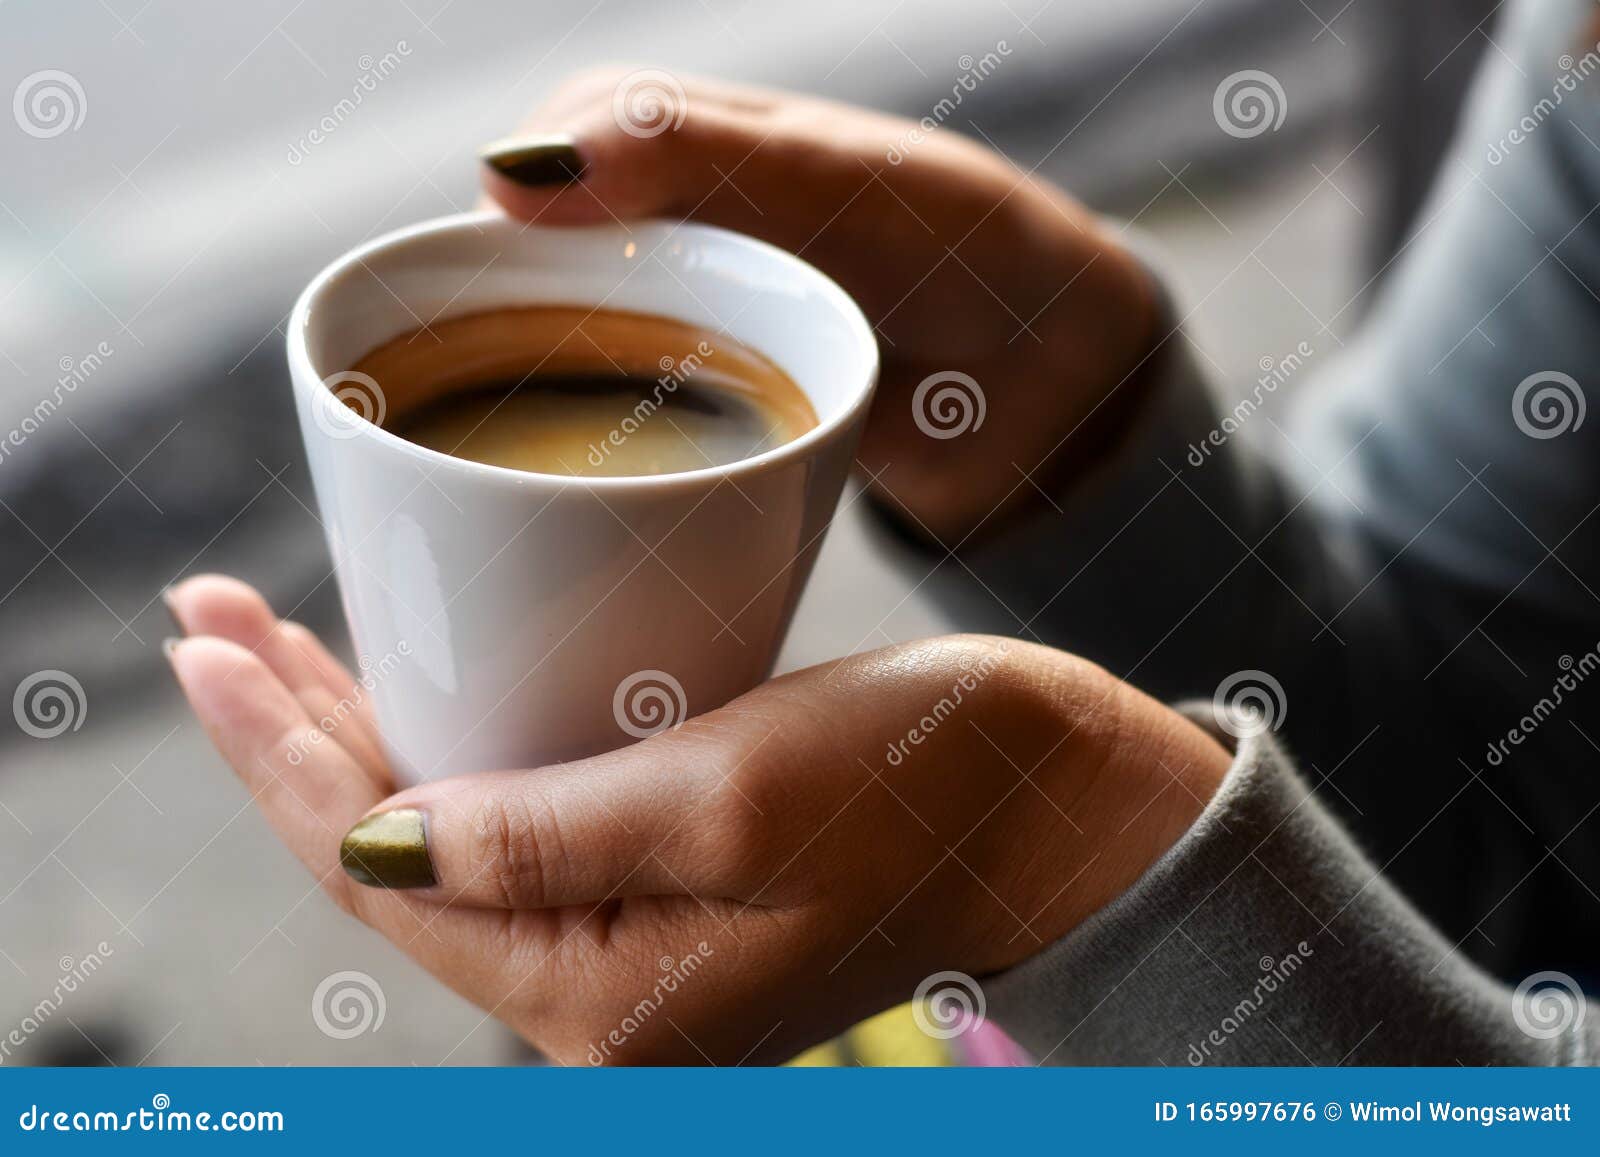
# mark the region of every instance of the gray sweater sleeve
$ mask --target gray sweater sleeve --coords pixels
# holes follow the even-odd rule
[[[1071,486],[984,539],[952,545],[954,557],[929,575],[926,554],[906,560],[914,579],[960,628],[1020,636],[1081,654],[1166,702],[1255,688],[1272,703],[1283,736],[1326,810],[1457,951],[1513,983],[1550,968],[1593,978],[1600,951],[1600,469],[1600,418],[1592,413],[1600,342],[1600,65],[1593,0],[1524,0],[1508,5],[1434,196],[1345,349],[1308,319],[1303,343],[1262,350],[1260,382],[1208,382],[1185,331],[1180,292],[1163,349],[1144,371],[1142,409],[1120,444]],[[1380,969],[1367,971],[1373,988],[1389,983]]]
[[[1230,774],[1193,828],[1127,892],[1038,955],[984,984],[990,1015],[1045,1064],[1401,1065],[1550,1065],[1595,1063],[1597,1026],[1585,1017],[1583,997],[1570,977],[1550,972],[1515,990],[1490,978],[1430,926],[1391,885],[1308,790],[1270,733],[1239,739]],[[1204,725],[1213,715],[1208,706],[1187,713]]]

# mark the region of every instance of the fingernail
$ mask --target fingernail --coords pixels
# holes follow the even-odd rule
[[[163,639],[161,646],[164,654],[170,662],[172,656],[175,649],[184,639],[170,636]]]
[[[565,134],[550,134],[507,139],[493,142],[480,149],[481,160],[503,176],[524,187],[539,187],[571,183],[581,178],[585,165],[572,137]]]
[[[172,596],[174,587],[169,585],[163,588],[160,595],[161,601],[178,632],[180,636],[187,636],[188,631],[178,614]]]
[[[363,885],[395,889],[429,887],[438,883],[428,850],[423,812],[415,809],[398,809],[369,816],[352,827],[341,842],[340,863],[349,876]]]

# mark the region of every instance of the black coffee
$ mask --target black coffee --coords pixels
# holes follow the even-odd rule
[[[661,317],[538,305],[453,318],[385,344],[354,367],[376,381],[385,401],[385,428],[410,441],[453,456],[531,472],[572,475],[632,475],[667,474],[730,464],[788,442],[817,424],[810,401],[787,375],[764,357],[726,337]]]

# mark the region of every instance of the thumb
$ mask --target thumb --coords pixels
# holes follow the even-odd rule
[[[738,824],[737,801],[713,771],[719,758],[704,739],[682,732],[660,736],[606,755],[538,769],[469,774],[410,788],[382,802],[348,832],[341,845],[341,865],[357,882],[375,887],[427,889],[418,897],[474,907],[532,909],[602,901],[618,896],[716,894],[727,884],[718,866]]]

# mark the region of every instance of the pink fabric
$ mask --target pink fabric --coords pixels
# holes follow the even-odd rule
[[[973,1067],[1024,1067],[1033,1063],[1028,1054],[997,1026],[987,1021],[979,1021],[952,1040],[960,1064]]]

